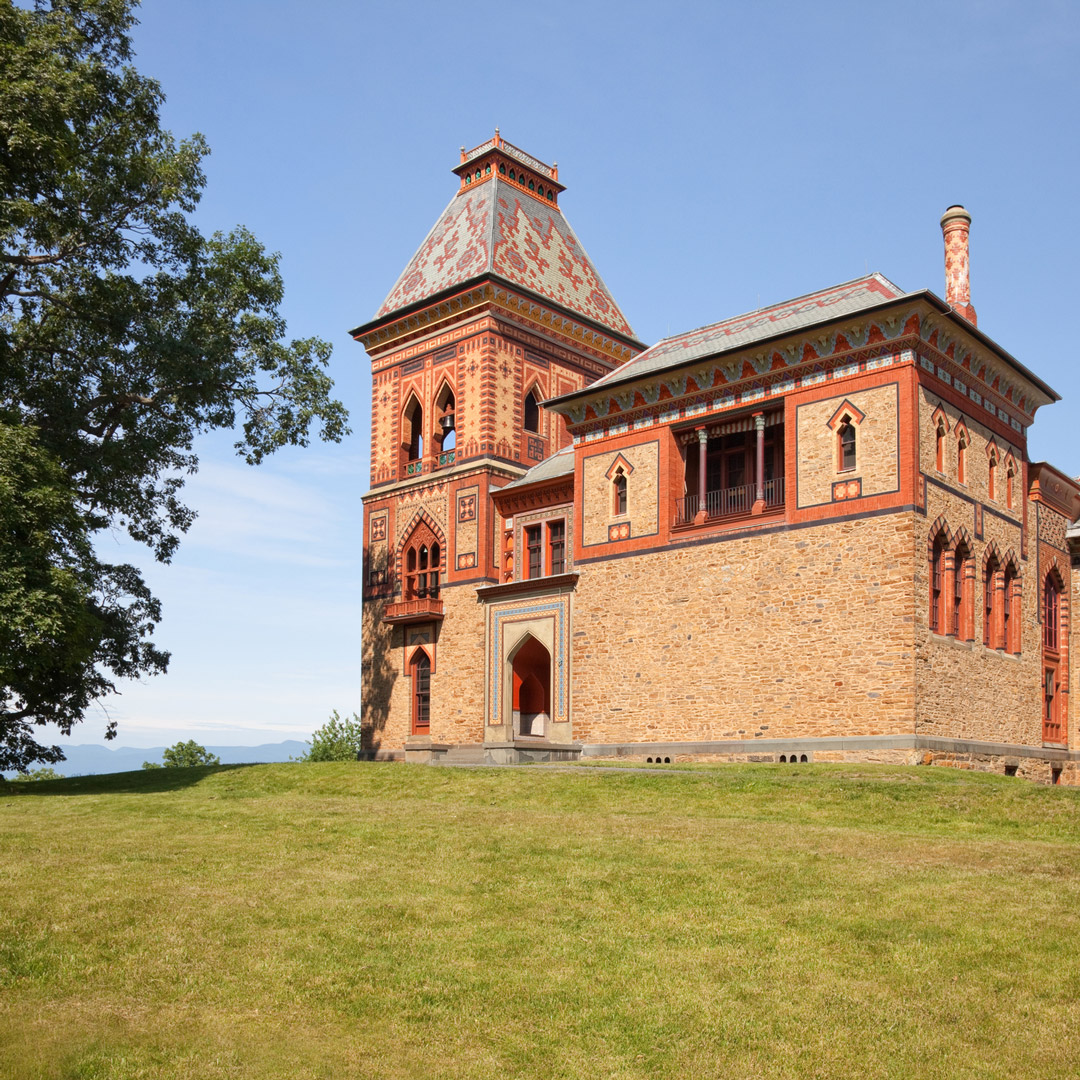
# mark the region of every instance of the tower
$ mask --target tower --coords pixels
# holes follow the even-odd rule
[[[560,209],[558,171],[502,139],[497,129],[494,137],[462,156],[455,170],[458,189],[372,319],[351,332],[372,358],[371,488],[364,498],[363,719],[369,751],[408,749],[422,757],[432,744],[477,744],[483,742],[483,613],[476,601],[476,586],[501,581],[504,531],[491,494],[570,442],[563,417],[543,409],[544,400],[580,390],[644,350]]]

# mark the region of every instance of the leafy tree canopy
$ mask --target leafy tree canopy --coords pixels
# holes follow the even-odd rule
[[[193,740],[181,741],[163,751],[163,766],[153,762],[143,762],[142,769],[186,767],[209,765],[220,765],[219,757],[209,752],[202,746]]]
[[[17,774],[12,778],[13,782],[28,782],[63,779],[62,775],[51,768],[47,767],[43,767],[38,769],[20,773]]]
[[[161,612],[134,567],[105,564],[94,555],[93,539],[102,529],[121,528],[167,563],[195,515],[180,499],[184,478],[197,469],[194,438],[215,428],[235,429],[237,453],[253,464],[284,445],[307,445],[311,431],[336,442],[347,430],[345,409],[330,396],[329,345],[316,338],[286,342],[279,263],[245,228],[204,237],[190,219],[205,184],[201,164],[209,149],[200,135],[178,141],[160,126],[161,87],[132,67],[133,0],[38,0],[31,9],[0,1],[0,440],[4,482],[0,487],[0,623],[0,769],[62,759],[60,748],[38,745],[33,725],[53,722],[67,735],[89,706],[115,690],[115,679],[163,672],[169,658],[149,640]]]
[[[361,739],[361,722],[359,716],[353,712],[351,719],[342,719],[337,710],[333,710],[327,723],[313,733],[310,749],[297,760],[304,762],[357,761],[362,746]]]

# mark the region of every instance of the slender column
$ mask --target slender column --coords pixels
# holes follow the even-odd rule
[[[698,523],[704,522],[706,515],[706,481],[707,459],[707,448],[708,434],[705,428],[697,428],[698,446],[699,475],[698,492],[699,504],[697,513],[695,517]]]
[[[756,434],[756,488],[755,497],[758,502],[763,502],[765,497],[764,482],[764,453],[765,419],[763,413],[755,413],[754,418]]]

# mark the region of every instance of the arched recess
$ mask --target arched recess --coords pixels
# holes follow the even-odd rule
[[[456,401],[454,392],[449,380],[444,380],[435,398],[434,416],[435,422],[435,436],[440,453],[447,453],[456,448],[457,436]]]
[[[940,516],[933,524],[928,534],[927,551],[929,575],[928,620],[930,631],[940,634],[949,634],[948,599],[952,592],[950,587],[953,564],[953,536],[944,518]]]
[[[401,448],[404,461],[408,462],[422,459],[424,452],[424,429],[423,408],[415,393],[410,393],[402,413],[402,420],[401,424],[402,440]]]
[[[972,541],[965,527],[961,526],[956,533],[953,557],[951,599],[951,624],[948,631],[962,641],[974,641],[974,603],[976,588],[976,575]]]
[[[525,736],[544,736],[550,719],[551,658],[548,649],[538,640],[530,634],[526,634],[508,659],[512,675],[513,734]]]

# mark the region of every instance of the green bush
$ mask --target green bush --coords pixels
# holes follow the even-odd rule
[[[179,742],[173,746],[166,749],[163,754],[164,767],[187,767],[207,765],[220,765],[220,759],[215,755],[210,753],[202,746],[193,740],[185,742]],[[156,762],[143,761],[142,769],[153,769],[163,767]]]
[[[25,782],[63,779],[62,775],[51,768],[47,767],[43,767],[35,770],[17,774],[12,778],[13,782]]]
[[[361,747],[361,721],[357,714],[353,713],[351,718],[342,719],[337,710],[333,710],[327,723],[313,733],[310,750],[296,760],[306,762],[357,761]]]

